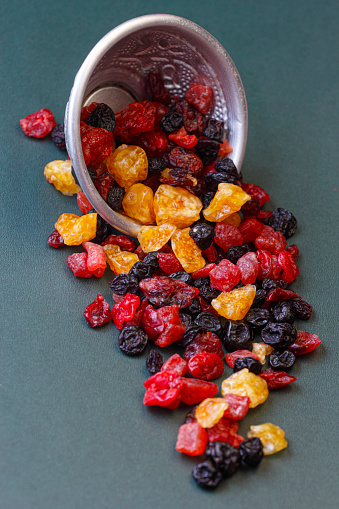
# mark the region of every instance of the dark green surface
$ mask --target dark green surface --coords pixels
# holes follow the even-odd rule
[[[150,1],[139,2],[70,0],[61,2],[1,0],[1,202],[2,211],[1,232],[2,259],[1,278],[1,400],[0,509],[123,509],[224,508],[337,508],[338,435],[337,326],[337,296],[338,148],[338,3],[307,0],[282,2],[260,1]],[[45,181],[42,170],[49,161],[65,157],[50,141],[25,138],[18,120],[43,106],[51,109],[60,123],[76,71],[92,47],[105,33],[128,18],[157,11],[180,15],[195,21],[217,37],[231,55],[243,79],[249,107],[249,136],[243,171],[246,180],[264,187],[271,193],[271,205],[289,208],[297,216],[300,226],[292,240],[301,250],[299,265],[302,274],[292,287],[315,307],[310,322],[297,324],[299,328],[318,334],[324,343],[316,352],[299,361],[293,370],[299,381],[286,390],[272,394],[266,404],[250,412],[239,429],[245,435],[250,424],[270,421],[283,427],[290,445],[285,451],[265,459],[257,471],[241,472],[222,484],[214,494],[200,491],[189,477],[192,466],[198,462],[174,451],[178,426],[183,422],[185,408],[172,412],[143,408],[144,357],[131,360],[118,351],[112,326],[91,331],[81,315],[98,291],[111,302],[107,275],[101,280],[75,280],[64,260],[74,249],[52,250],[45,242],[61,212],[77,212],[75,199],[64,197]]]

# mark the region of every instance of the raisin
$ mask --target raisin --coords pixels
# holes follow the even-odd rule
[[[146,359],[146,367],[149,372],[153,375],[158,372],[160,372],[163,365],[163,358],[160,353],[155,350],[156,349],[151,349],[149,354],[147,358]]]
[[[296,358],[294,354],[288,350],[285,350],[281,352],[279,351],[274,351],[270,354],[269,359],[269,363],[272,369],[281,370],[288,370],[294,365]]]
[[[201,304],[198,298],[194,298],[192,301],[192,303],[187,307],[187,311],[194,319],[200,312],[201,314],[202,310]]]
[[[210,303],[220,295],[220,290],[212,288],[208,282],[206,279],[204,283],[199,288],[199,294],[203,299],[209,303]],[[201,305],[200,308],[201,310]]]
[[[142,292],[139,287],[139,280],[135,277],[129,274],[120,274],[115,276],[113,280],[109,281],[109,285],[113,293],[120,295],[126,295],[127,293],[131,293],[140,296]]]
[[[294,355],[302,355],[310,352],[314,350],[321,344],[321,340],[317,335],[306,332],[299,330],[297,333],[297,339],[292,344],[288,346],[288,350],[294,353]]]
[[[261,307],[264,303],[266,298],[266,291],[263,289],[257,289],[255,297],[252,304],[252,308],[257,308]]]
[[[167,165],[167,160],[163,157],[152,157],[154,158],[149,157],[148,160],[148,169],[149,173],[159,173],[166,169]]]
[[[209,118],[206,125],[205,129],[203,131],[203,135],[212,140],[222,143],[223,136],[224,132],[224,123],[223,121],[219,121],[213,118]]]
[[[260,330],[268,324],[272,319],[271,314],[268,310],[259,308],[251,308],[248,312],[244,318],[244,319],[250,326],[254,331],[256,331]]]
[[[238,185],[238,182],[236,178],[232,175],[228,174],[224,172],[218,172],[214,173],[210,172],[212,173],[207,173],[204,177],[204,181],[206,185],[207,188],[211,191],[215,193],[218,189],[218,185],[221,183],[228,183],[236,185]]]
[[[312,313],[312,306],[306,302],[302,300],[292,300],[294,301],[290,301],[292,309],[292,311],[294,314],[296,318],[303,320],[308,320],[310,317]]]
[[[44,137],[52,131],[55,125],[56,127],[56,122],[52,113],[49,109],[43,108],[31,114],[20,120],[20,125],[26,135],[31,137],[40,138]]]
[[[239,447],[239,452],[240,458],[242,465],[247,466],[254,467],[258,465],[261,461],[263,457],[263,446],[259,438],[255,437],[254,438],[250,438],[242,442]]]
[[[263,341],[267,344],[279,349],[283,349],[287,347],[293,343],[297,338],[297,331],[291,324],[287,323],[275,323],[269,322],[261,332],[261,336]]]
[[[199,140],[195,146],[196,153],[201,160],[204,166],[210,165],[217,160],[218,155],[220,147],[220,143],[216,141],[212,140]]]
[[[192,286],[194,282],[192,276],[185,271],[182,270],[182,271],[173,272],[169,277],[176,280],[181,281],[187,284]]]
[[[219,172],[223,172],[234,176],[236,180],[239,180],[241,175],[233,161],[229,158],[225,157],[223,157],[216,162],[215,167],[215,171]]]
[[[148,337],[146,333],[140,328],[136,326],[127,326],[121,330],[118,338],[119,346],[120,350],[127,355],[134,356],[142,354],[145,349],[146,349],[148,341]]]
[[[218,470],[222,473],[224,477],[228,477],[235,473],[239,469],[240,465],[240,455],[238,449],[225,442],[214,441],[214,442],[208,444],[205,452],[207,457],[210,458]]]
[[[93,111],[91,112],[86,121],[87,124],[93,127],[97,127],[105,129],[113,133],[115,128],[115,116],[113,111],[107,104],[103,103],[99,103]]]
[[[203,312],[196,316],[194,320],[194,324],[200,327],[205,330],[213,333],[220,337],[221,337],[223,333],[223,329],[219,319],[212,314],[208,312]]]
[[[56,125],[55,125],[51,132],[51,137],[54,143],[58,148],[62,150],[66,150],[65,136],[64,129],[64,124],[58,124]]]
[[[229,319],[224,328],[223,343],[227,351],[231,351],[230,352],[243,349],[248,349],[251,347],[253,339],[253,333],[248,324],[244,321],[240,321],[236,322]]]
[[[252,252],[252,248],[250,244],[245,243],[245,244],[234,245],[228,248],[225,254],[225,258],[227,259],[234,264],[238,264],[238,261],[243,257],[249,253]],[[251,257],[248,259],[252,259],[252,255]],[[247,284],[249,283],[245,283],[243,284]],[[240,265],[238,265],[239,267],[240,268]]]
[[[238,358],[235,361],[233,371],[237,372],[245,368],[246,368],[251,372],[257,375],[261,372],[262,366],[260,361],[249,356],[248,357]]]
[[[203,207],[203,209],[208,208],[215,194],[214,192],[208,192],[201,195],[199,195],[199,197],[202,203]]]
[[[267,383],[269,391],[270,390],[278,389],[287,385],[297,380],[297,378],[286,373],[282,371],[278,371],[270,368],[260,372],[259,376],[263,378]]]
[[[197,289],[192,287],[181,281],[171,279],[165,276],[154,276],[156,277],[145,279],[139,283],[139,285],[151,303],[157,306],[173,305],[174,304],[179,306],[179,308],[184,308],[190,305],[193,299],[199,292]]]
[[[143,279],[148,278],[152,276],[156,269],[150,265],[149,265],[143,261],[138,261],[140,262],[136,262],[130,270],[129,275],[133,277],[133,276],[140,281]]]
[[[109,322],[112,318],[111,310],[109,305],[101,295],[97,293],[97,296],[93,302],[86,307],[84,314],[84,316],[88,324],[92,327],[97,327]]]
[[[174,132],[181,128],[184,124],[184,120],[182,115],[179,112],[175,111],[171,111],[165,114],[164,114],[160,121],[160,128],[165,132],[169,134]]]
[[[285,281],[277,280],[279,281],[274,281],[268,278],[264,278],[261,284],[263,289],[268,292],[273,289],[278,288],[286,289],[288,285],[289,284]]]
[[[214,229],[211,225],[204,223],[198,223],[190,228],[189,234],[195,242],[199,249],[204,250],[208,249],[213,242],[214,236]]]
[[[200,463],[193,468],[192,472],[192,476],[195,481],[199,487],[206,489],[213,489],[217,487],[220,483],[223,477],[222,473],[218,470],[210,460],[205,461]]]
[[[116,186],[114,187],[108,191],[107,196],[107,203],[113,211],[118,211],[122,209],[122,203],[125,193],[124,189],[122,187]]]
[[[187,328],[194,324],[191,316],[189,314],[185,313],[179,313],[179,314],[181,321],[182,325],[186,327]]]
[[[293,214],[287,209],[281,208],[277,208],[272,211],[272,216],[268,219],[267,224],[276,230],[280,232],[287,238],[291,237],[295,232],[297,228],[297,220]]]
[[[293,324],[295,317],[292,306],[292,301],[281,300],[276,302],[271,308],[271,312],[273,316],[273,321],[281,323],[284,322],[288,323]]]
[[[144,259],[143,260],[144,263],[151,267],[152,271],[155,272],[159,267],[158,256],[157,258],[158,254],[157,252],[148,252]]]

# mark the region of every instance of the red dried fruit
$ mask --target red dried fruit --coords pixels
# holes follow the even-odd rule
[[[217,424],[212,427],[207,429],[208,437],[208,441],[211,442],[218,441],[222,442],[226,442],[235,447],[239,447],[240,443],[245,439],[237,434],[239,426],[238,422],[234,420],[224,417],[222,417]]]
[[[191,83],[188,90],[186,92],[185,97],[188,103],[194,106],[197,110],[203,114],[207,114],[211,107],[213,100],[213,92],[211,88],[202,84],[197,84]]]
[[[297,339],[295,342],[288,346],[288,350],[292,352],[295,356],[303,355],[307,353],[311,352],[317,348],[321,344],[321,340],[317,335],[299,330],[297,332]]]
[[[175,168],[184,169],[188,173],[194,177],[199,178],[203,167],[203,164],[200,158],[191,150],[186,149],[181,147],[176,147],[170,151],[168,155],[169,164]]]
[[[112,308],[112,317],[115,324],[118,329],[122,329],[125,322],[132,320],[140,304],[140,298],[133,294],[127,293],[123,301],[115,304]]]
[[[183,354],[183,358],[188,360],[192,357],[198,353],[203,352],[208,352],[217,354],[223,360],[224,354],[221,341],[217,335],[211,332],[204,332],[202,333],[198,333],[190,343],[186,347]]]
[[[142,261],[147,255],[147,253],[143,251],[140,245],[134,250],[134,253],[138,256],[140,261]]]
[[[190,422],[192,423],[187,423],[180,426],[179,429],[177,440],[175,448],[177,451],[185,454],[191,456],[198,456],[203,455],[207,444],[208,436],[206,430],[197,422]]]
[[[96,178],[94,184],[99,193],[105,202],[106,201],[107,201],[108,192],[112,189],[114,182],[114,178],[109,173],[105,173],[100,176],[100,177]]]
[[[220,377],[224,371],[224,365],[222,360],[218,354],[210,352],[202,352],[198,353],[189,359],[188,364],[189,370],[193,377],[207,381],[216,379]]]
[[[66,263],[76,277],[82,277],[89,278],[94,274],[87,268],[87,258],[88,256],[86,252],[80,253],[75,253],[67,257]]]
[[[148,157],[161,157],[166,151],[168,147],[168,142],[166,134],[158,128],[154,128],[152,131],[146,132],[141,134],[134,138],[133,143],[139,146],[144,149]]]
[[[257,259],[256,254],[252,252],[249,252],[244,255],[238,260],[236,265],[240,269],[241,273],[241,280],[244,285],[251,284],[255,283],[258,275],[259,269],[259,263]]]
[[[266,202],[270,201],[270,197],[268,193],[262,188],[253,184],[247,183],[242,183],[241,186],[244,191],[251,196],[256,198],[259,200],[260,206],[261,208]]]
[[[293,282],[299,274],[299,270],[297,266],[291,253],[287,251],[281,251],[278,256],[278,262],[279,266],[283,269],[283,272],[281,278],[283,281],[287,281],[289,283]]]
[[[278,258],[276,255],[272,254],[271,259],[272,257],[272,267],[270,275],[270,279],[274,280],[272,281],[278,281],[280,278],[281,280],[281,274],[282,270],[278,262]]]
[[[233,369],[235,361],[237,358],[241,358],[250,357],[259,361],[260,361],[260,359],[257,355],[252,352],[248,350],[237,350],[231,353],[227,353],[225,356],[225,360],[228,365]]]
[[[282,371],[279,371],[268,368],[268,369],[261,371],[258,376],[262,377],[266,381],[269,390],[278,389],[287,385],[297,380],[297,378],[286,373]]]
[[[84,106],[81,111],[81,115],[80,119],[82,122],[86,122],[91,112],[97,107],[99,103],[93,102],[88,106]]]
[[[271,301],[272,302],[274,302],[280,300],[288,300],[296,298],[300,298],[300,296],[295,292],[291,290],[286,290],[279,287],[278,287],[271,290],[266,294],[265,301],[264,305],[262,307],[266,309],[269,309]]]
[[[209,273],[210,271],[216,267],[216,265],[215,263],[211,263],[206,265],[202,268],[190,274],[194,280],[198,279],[202,277],[206,277]]]
[[[203,257],[207,258],[208,262],[213,263],[217,261],[218,259],[218,253],[213,243],[207,249],[202,251],[202,253]]]
[[[184,121],[184,126],[188,132],[196,132],[194,131],[202,132],[205,126],[204,116],[191,105],[184,99],[181,99],[175,95],[174,99],[176,104],[176,110],[182,114]]]
[[[243,242],[246,243],[253,242],[261,233],[264,230],[265,226],[259,221],[255,218],[250,218],[243,220],[238,228],[243,237]]]
[[[170,408],[171,404],[180,404],[180,393],[183,385],[182,378],[174,371],[165,371],[159,372],[147,379],[144,383],[146,390],[143,402],[145,406],[157,406]]]
[[[157,276],[142,280],[139,284],[140,288],[141,288],[150,302],[158,307],[172,305],[177,305],[180,309],[189,306],[192,302],[193,298],[196,297],[199,292],[197,288],[192,287],[181,281],[175,280],[165,276]]]
[[[132,141],[133,137],[140,133],[151,131],[154,127],[156,110],[155,106],[151,102],[146,101],[138,103],[135,102],[131,103],[115,115],[116,125],[114,135],[125,143],[129,143]]]
[[[20,120],[20,125],[22,128],[24,133],[28,136],[37,138],[41,138],[45,136],[50,133],[56,124],[53,114],[49,109],[43,108],[31,114]]]
[[[214,243],[222,248],[225,252],[231,247],[235,245],[239,245],[243,244],[243,237],[239,229],[234,226],[227,223],[220,222],[216,224],[215,229]]]
[[[217,311],[207,302],[199,295],[198,294],[197,298],[199,301],[201,307],[201,311],[204,312],[206,311],[212,314],[218,318],[220,318],[220,317]]]
[[[159,70],[152,70],[147,74],[146,81],[146,85],[152,98],[152,100],[166,105],[171,102],[171,96],[169,92],[166,88],[160,72]]]
[[[211,287],[222,291],[223,292],[228,292],[234,288],[234,286],[238,284],[241,279],[241,272],[239,268],[227,259],[223,259],[216,267],[209,272]]]
[[[224,413],[224,417],[234,420],[239,420],[243,419],[249,409],[250,399],[248,396],[243,396],[230,393],[224,395],[224,398],[229,405],[227,409]]]
[[[87,263],[87,268],[98,277],[101,277],[106,267],[106,257],[104,248],[102,246],[92,242],[84,242],[83,245],[84,249],[88,252]]]
[[[265,278],[269,278],[271,274],[273,265],[272,258],[272,256],[270,252],[265,250],[259,250],[256,252],[256,256],[258,260],[259,264],[258,276],[258,280],[262,280]]]
[[[168,138],[180,147],[188,149],[192,149],[197,143],[197,137],[194,135],[188,135],[186,130],[185,127],[181,127],[179,130],[173,133],[168,135]]]
[[[268,210],[260,210],[258,214],[256,216],[257,219],[262,220],[266,219],[272,216],[272,211]]]
[[[83,214],[86,214],[89,210],[93,209],[93,207],[87,198],[85,194],[81,191],[77,193],[77,203],[80,210]]]
[[[97,294],[97,296],[93,302],[86,307],[84,314],[84,316],[88,324],[92,327],[100,326],[110,321],[112,317],[110,306],[100,294]]]
[[[188,371],[188,364],[186,360],[181,357],[180,356],[180,355],[176,353],[176,354],[172,355],[162,366],[161,371],[171,370],[177,372],[179,376],[184,376]]]
[[[113,147],[113,133],[102,128],[95,128],[90,126],[83,122],[80,122],[80,131],[81,141],[84,159],[87,166],[93,164],[98,164],[108,157],[112,151]]]
[[[141,323],[142,317],[146,308],[148,304],[148,300],[144,299],[141,303],[139,307],[132,318],[132,319],[125,322],[125,327],[130,326],[134,326],[141,327]],[[113,294],[113,299],[117,302],[121,302],[124,300],[124,296],[118,296],[121,297],[123,298],[121,299],[116,300],[115,297],[116,294]]]
[[[243,215],[244,218],[249,217],[257,216],[260,212],[260,204],[259,200],[255,197],[253,197],[241,207],[241,211]]]
[[[145,309],[142,319],[142,325],[150,340],[154,341],[158,346],[165,347],[181,339],[186,329],[182,324],[179,312],[178,305],[164,306],[157,310],[156,310],[149,304]]]
[[[47,240],[47,245],[48,243],[51,247],[58,248],[64,245],[64,241],[62,237],[59,233],[58,230],[55,229],[50,235]]]
[[[299,249],[296,244],[292,244],[286,248],[286,252],[287,250],[292,256],[294,261],[298,261],[297,260],[299,256]]]
[[[136,252],[137,246],[137,245],[134,241],[123,235],[115,235],[111,234],[113,235],[109,235],[101,245],[104,246],[108,244],[118,245],[121,249],[123,251]],[[138,255],[139,257],[139,253],[135,253]],[[144,253],[145,257],[147,253]],[[139,249],[140,245],[138,248]]]
[[[174,254],[170,253],[158,253],[158,258],[159,266],[165,273],[170,275],[175,272],[182,271],[183,269],[182,265],[181,264]]]
[[[182,378],[183,386],[181,392],[181,398],[182,402],[188,405],[194,405],[204,400],[204,399],[213,397],[218,391],[218,387],[215,383],[202,380],[187,378]]]
[[[264,250],[268,251],[272,254],[277,255],[282,251],[286,249],[287,242],[285,238],[281,232],[275,230],[269,226],[265,226],[264,229],[258,237],[254,241],[255,246],[259,250]]]

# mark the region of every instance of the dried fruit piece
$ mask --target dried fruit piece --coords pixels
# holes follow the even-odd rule
[[[283,272],[281,278],[283,281],[287,281],[289,283],[293,282],[299,274],[299,270],[293,258],[292,254],[287,251],[281,251],[278,256],[278,262],[279,266],[283,269]]]
[[[230,320],[242,320],[249,310],[253,302],[256,293],[256,289],[254,285],[247,285],[238,289],[234,289],[229,292],[223,292],[216,298],[212,300],[211,304],[216,311],[222,316]]]
[[[206,489],[213,489],[217,487],[220,483],[223,477],[222,473],[215,467],[211,460],[207,460],[195,466],[192,471],[192,476],[195,481],[199,487]]]
[[[149,354],[147,358],[146,359],[146,367],[151,374],[152,375],[153,375],[158,372],[160,372],[163,365],[163,358],[161,354],[154,349],[151,349]]]
[[[224,394],[224,397],[229,406],[224,413],[224,418],[228,418],[234,420],[240,420],[244,418],[248,411],[249,407],[250,401],[249,397],[230,393],[226,393],[228,394]]]
[[[188,364],[189,370],[193,377],[207,381],[216,379],[220,377],[224,371],[224,365],[222,360],[218,354],[211,352],[202,351],[194,355],[189,359]]]
[[[163,365],[161,369],[161,371],[169,370],[176,371],[180,376],[184,376],[188,371],[188,365],[186,360],[181,357],[180,356],[180,355],[176,353],[171,356]]]
[[[192,422],[190,423],[186,423],[179,427],[179,430],[176,444],[175,449],[179,452],[183,453],[190,456],[199,456],[203,454],[205,450],[207,443],[208,437],[207,433],[203,427],[197,422]]]
[[[145,279],[138,284],[145,294],[149,301],[151,303],[157,306],[178,305],[179,308],[184,308],[190,305],[193,299],[199,292],[198,288],[194,288],[181,281],[175,280],[165,276],[154,276],[153,278]]]
[[[224,396],[229,393],[236,394],[242,396],[248,396],[250,400],[249,408],[253,408],[265,402],[269,393],[266,381],[253,373],[249,372],[248,368],[245,368],[233,374],[222,382],[221,389],[222,395]]]
[[[287,347],[289,351],[291,351],[294,355],[298,356],[299,355],[303,355],[312,351],[316,349],[321,344],[321,340],[317,335],[299,330],[297,332],[297,339],[291,344]]]
[[[232,352],[225,355],[225,360],[228,365],[232,368],[234,368],[235,363],[236,359],[240,359],[244,358],[249,357],[258,361],[260,361],[260,358],[254,353],[248,350],[237,350]]]
[[[217,468],[223,475],[224,477],[228,477],[232,475],[239,469],[240,465],[240,457],[238,449],[227,443],[215,441],[208,444],[206,450],[206,454],[213,462]]]
[[[100,294],[97,294],[97,296],[93,302],[86,307],[84,314],[84,316],[88,324],[92,327],[100,326],[110,321],[112,317],[111,312],[110,306]]]
[[[169,223],[179,228],[186,228],[199,219],[202,206],[201,200],[183,188],[178,188],[168,185],[160,185],[157,190],[154,197],[154,209],[156,216],[156,220],[158,225],[165,223]]]
[[[241,272],[239,268],[228,260],[224,258],[216,267],[211,270],[209,274],[211,287],[219,290],[223,292],[228,292],[234,288],[239,282],[241,278]]]
[[[259,250],[264,250],[269,252],[273,255],[279,255],[280,252],[285,250],[287,245],[285,237],[278,231],[276,231],[272,228],[266,225],[265,227],[258,237],[255,238],[254,243],[258,251]]]
[[[263,457],[263,446],[259,438],[250,438],[240,444],[239,448],[239,452],[242,464],[247,466],[254,467],[258,465],[261,461]]]
[[[244,285],[251,284],[255,283],[258,275],[259,269],[259,263],[257,259],[256,254],[252,252],[249,252],[239,258],[236,265],[240,269],[241,273],[241,280]]]
[[[62,237],[56,229],[54,229],[54,230],[49,236],[47,240],[47,244],[55,248],[58,248],[64,245],[64,241]]]
[[[56,160],[47,164],[44,169],[44,175],[47,181],[55,186],[55,188],[67,196],[73,196],[74,193],[79,193],[81,190],[80,186],[77,185],[74,178],[72,174],[72,165],[70,160],[64,161],[60,160]]]
[[[208,437],[209,443],[217,441],[226,442],[235,447],[239,447],[239,445],[244,439],[239,435],[237,433],[239,426],[238,422],[235,420],[227,418],[223,416],[215,425],[210,428],[207,428]]]
[[[88,252],[87,262],[87,266],[90,271],[96,275],[100,277],[103,273],[106,267],[106,260],[105,251],[103,247],[99,245],[92,242],[84,242],[83,245],[84,249]]]
[[[136,326],[125,326],[121,331],[118,338],[119,346],[120,350],[127,355],[134,356],[139,355],[144,352],[147,346],[148,340],[147,336],[142,329]]]
[[[221,341],[217,335],[210,332],[203,332],[195,335],[194,339],[187,344],[183,355],[184,359],[188,360],[196,354],[202,352],[211,352],[217,354],[220,358],[224,358],[224,353],[222,347]]]
[[[95,238],[97,226],[97,213],[90,213],[80,217],[74,214],[68,213],[64,213],[59,218],[55,224],[55,227],[63,239],[66,245],[79,245]]]
[[[217,424],[222,417],[224,413],[228,408],[228,404],[224,398],[205,398],[198,406],[195,412],[195,417],[198,423],[204,428],[210,428]]]
[[[239,230],[236,227],[226,223],[227,222],[220,222],[215,226],[215,230],[214,243],[222,248],[226,252],[230,247],[243,244],[243,237]]]
[[[278,371],[274,369],[269,368],[263,371],[258,375],[267,381],[268,389],[271,390],[278,389],[287,385],[297,380],[297,378],[288,374],[283,371]]]
[[[123,199],[122,204],[125,213],[130,217],[137,220],[141,223],[146,225],[151,224],[155,222],[155,216],[153,204],[154,197],[153,192],[151,188],[140,183],[136,183],[131,186],[126,192]]]
[[[179,314],[179,310],[178,305],[164,306],[157,310],[155,310],[151,305],[147,305],[142,316],[142,324],[145,331],[151,340],[155,341],[156,345],[163,347],[167,346],[181,339],[186,329],[182,324]]]
[[[202,380],[187,378],[182,378],[183,386],[181,392],[181,398],[182,402],[188,405],[194,405],[198,403],[207,398],[212,398],[218,391],[218,387],[215,383]]]
[[[219,222],[223,221],[232,214],[239,211],[244,204],[252,198],[238,186],[233,184],[225,183],[218,184],[218,190],[210,204],[203,212],[205,219],[212,222]]]
[[[122,110],[116,114],[116,125],[114,133],[116,137],[125,143],[130,143],[135,135],[145,132],[151,131],[153,129],[155,122],[156,108],[150,101],[144,101],[142,102],[133,102],[128,105]]]
[[[86,166],[94,167],[104,161],[112,152],[114,144],[113,134],[105,129],[92,127],[81,121],[80,124],[80,132],[83,155]]]
[[[76,277],[82,277],[89,278],[94,274],[87,268],[87,255],[86,251],[81,253],[73,253],[72,255],[68,256],[66,262],[68,266]]]
[[[168,407],[179,400],[178,405],[180,402],[180,393],[183,385],[182,378],[174,371],[166,371],[159,372],[147,379],[144,383],[146,390],[143,402],[145,406],[153,406]]]
[[[104,246],[107,261],[113,271],[117,274],[128,274],[133,265],[139,261],[138,257],[135,253],[131,253],[128,251],[121,251],[119,247],[113,244],[109,244]]]
[[[275,425],[271,423],[265,423],[263,424],[254,426],[250,426],[250,430],[247,434],[248,438],[259,438],[262,443],[263,447],[263,455],[269,455],[278,452],[287,447],[288,444],[285,438],[285,433],[280,427]]]
[[[268,193],[262,188],[253,184],[246,183],[242,183],[241,186],[246,193],[253,197],[257,198],[259,201],[260,208],[261,207],[270,200],[270,197]]]
[[[261,364],[265,364],[266,360],[266,357],[271,354],[274,348],[271,346],[264,343],[253,343],[253,347],[252,350],[253,354],[257,355],[261,363]]]
[[[144,180],[147,178],[148,168],[148,160],[145,151],[140,147],[133,145],[129,145],[123,144],[114,151],[108,158],[106,162],[109,173],[111,173],[118,184],[126,190],[127,190],[134,184]]]
[[[22,128],[24,133],[28,136],[37,138],[41,138],[45,136],[52,131],[55,125],[56,127],[56,122],[52,113],[49,109],[43,108],[31,114],[20,120],[20,125]]]
[[[123,301],[115,304],[112,308],[112,317],[115,324],[118,329],[122,329],[125,322],[132,320],[140,304],[140,298],[133,294],[127,293]]]
[[[194,241],[190,235],[190,228],[186,228],[182,230],[176,230],[173,234],[171,238],[171,245],[174,253],[177,258],[186,272],[191,273],[200,269],[204,267],[206,263],[204,259],[201,254],[201,250],[199,249]]]
[[[205,85],[198,83],[191,83],[187,91],[186,92],[185,97],[188,103],[194,106],[197,110],[203,114],[207,114],[211,107],[213,100],[213,90],[209,87]]]
[[[138,233],[138,240],[140,245],[144,252],[151,252],[160,250],[168,241],[176,230],[176,227],[168,223],[164,223],[159,226],[146,226],[142,227]]]

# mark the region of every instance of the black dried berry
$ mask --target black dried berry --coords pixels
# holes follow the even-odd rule
[[[122,203],[125,193],[124,189],[118,186],[116,186],[111,189],[108,193],[107,198],[107,203],[110,207],[112,210],[117,211],[121,210],[122,206]]]
[[[190,410],[189,411],[186,415],[184,423],[187,424],[187,423],[196,422],[195,413],[196,410],[198,406],[198,404],[197,404]]]
[[[244,243],[246,244],[232,246],[228,248],[225,254],[225,258],[227,258],[232,263],[236,265],[237,261],[243,256],[248,253],[252,251],[252,246],[251,248],[250,244]]]
[[[224,477],[228,477],[235,473],[239,469],[240,465],[240,457],[238,449],[225,442],[214,441],[208,444],[205,451],[206,456],[211,460],[219,472],[220,471]]]
[[[179,112],[175,111],[171,111],[169,112],[164,114],[161,119],[160,122],[160,126],[161,130],[169,134],[179,129],[184,125],[184,121],[183,117]]]
[[[216,172],[224,172],[235,177],[236,180],[240,180],[241,176],[241,172],[238,172],[237,168],[234,163],[230,158],[224,157],[217,161],[214,168]]]
[[[287,348],[291,344],[297,339],[297,331],[293,325],[286,323],[277,323],[269,322],[261,332],[261,336],[263,341],[271,346],[275,348],[282,349]]]
[[[198,196],[201,201],[203,206],[203,209],[207,208],[210,204],[215,194],[214,192],[208,192]]]
[[[192,316],[193,320],[198,314],[202,312],[201,304],[200,303],[199,299],[198,299],[195,297],[192,301],[192,303],[187,307],[184,309]]]
[[[210,165],[217,160],[218,154],[220,149],[220,145],[217,141],[209,140],[199,140],[195,146],[196,153],[201,160],[204,166]]]
[[[272,211],[272,216],[268,218],[267,224],[273,228],[277,231],[279,231],[287,238],[291,237],[295,232],[297,228],[297,220],[293,214],[287,209],[281,208],[277,208]]]
[[[181,321],[182,325],[186,327],[187,328],[194,324],[191,316],[189,314],[185,313],[179,312],[179,314]]]
[[[163,358],[159,352],[154,349],[151,349],[149,354],[147,358],[146,359],[146,367],[149,372],[153,375],[161,370],[163,363]]]
[[[209,118],[211,119],[208,119],[207,124],[204,130],[203,131],[203,135],[210,139],[211,139],[220,143],[222,143],[224,131],[224,123],[223,121],[219,121],[213,118]]]
[[[310,317],[312,313],[312,306],[305,301],[301,300],[292,300],[294,301],[289,301],[291,302],[292,310],[296,318],[303,320],[308,320]]]
[[[253,308],[257,308],[262,306],[264,304],[267,292],[263,289],[259,289],[261,288],[257,289],[255,297],[251,307]]]
[[[148,337],[146,333],[140,328],[136,326],[127,326],[122,329],[120,333],[118,338],[119,346],[120,350],[127,355],[134,356],[141,355],[146,348],[148,341]]]
[[[189,233],[190,237],[194,240],[199,249],[204,250],[208,249],[212,243],[214,238],[214,228],[210,225],[206,223],[198,223],[191,227]]]
[[[201,327],[194,324],[193,324],[189,326],[188,326],[185,331],[182,338],[178,341],[177,340],[176,344],[185,348],[189,343],[195,339],[196,335],[202,333],[200,332],[204,332],[202,328]]]
[[[226,349],[230,352],[243,349],[249,349],[252,345],[253,337],[253,333],[249,326],[246,322],[242,321],[234,321],[228,320],[225,325],[224,332],[222,340],[224,345]]]
[[[120,295],[124,295],[127,293],[131,293],[139,296],[141,291],[139,287],[139,282],[137,278],[128,274],[120,274],[116,276],[108,283],[113,293]]]
[[[153,273],[159,268],[159,264],[157,254],[158,256],[158,252],[154,251],[156,252],[149,252],[142,261],[153,269]]]
[[[275,303],[271,307],[271,312],[273,316],[273,321],[275,322],[282,323],[284,322],[292,324],[294,322],[295,318],[294,311],[293,313],[292,305],[291,301],[285,300],[280,300]]]
[[[193,279],[191,275],[184,271],[177,271],[179,272],[175,272],[168,276],[169,277],[173,279],[181,281],[191,286],[193,285]]]
[[[221,324],[218,318],[211,313],[204,311],[195,317],[194,322],[195,325],[199,326],[206,331],[211,332],[212,332],[220,337],[221,337],[223,333],[223,329]]]
[[[202,284],[199,288],[199,295],[206,301],[210,304],[212,300],[217,298],[220,294],[222,292],[218,290],[211,287],[207,280],[206,280],[205,284]]]
[[[257,375],[261,372],[262,368],[262,365],[260,361],[249,356],[250,357],[237,358],[234,363],[233,371],[234,373],[246,368],[251,372]]]
[[[96,234],[95,238],[90,241],[97,244],[100,244],[110,235],[111,231],[111,225],[104,220],[98,213],[97,215],[97,219]],[[95,209],[91,209],[85,214],[94,213],[97,211]]]
[[[267,292],[271,290],[280,287],[278,288],[286,289],[288,285],[288,282],[280,280],[276,281],[274,281],[268,278],[264,278],[262,281],[262,288],[267,291]]]
[[[153,158],[148,158],[148,172],[151,173],[159,173],[167,168],[167,162],[165,158],[163,157],[155,157]]]
[[[259,438],[255,437],[256,438],[251,438],[244,441],[240,444],[239,448],[239,452],[241,460],[242,465],[246,466],[255,467],[260,463],[263,458],[263,447],[262,443]]]
[[[193,468],[192,475],[199,487],[207,489],[212,489],[217,487],[220,483],[223,477],[222,472],[218,471],[210,460],[207,460],[197,465]]]
[[[248,312],[244,318],[244,319],[250,326],[255,331],[260,330],[268,324],[272,319],[271,312],[270,314],[269,310],[258,308],[251,308]]]
[[[107,104],[103,103],[99,103],[92,112],[91,112],[86,121],[86,124],[96,128],[102,128],[113,133],[115,126],[115,115],[113,111]]]
[[[287,371],[288,370],[294,365],[296,359],[295,355],[291,352],[287,350],[282,351],[284,352],[277,351],[273,351],[269,356],[269,363],[272,369]]]
[[[58,148],[62,150],[66,150],[66,146],[64,128],[64,124],[58,124],[52,129],[51,133],[51,137],[53,141]]]
[[[143,279],[149,278],[153,275],[154,271],[154,268],[147,264],[143,261],[137,261],[132,267],[129,272],[129,275],[137,278],[139,282]]]
[[[93,182],[95,181],[97,177],[97,173],[96,170],[95,170],[91,168],[87,167],[87,170],[92,181]]]
[[[204,181],[206,185],[207,188],[211,191],[215,193],[218,189],[219,184],[222,183],[229,183],[234,185],[238,185],[238,182],[236,178],[232,175],[227,174],[223,172],[213,173],[212,171],[211,173],[207,173],[204,177]]]

